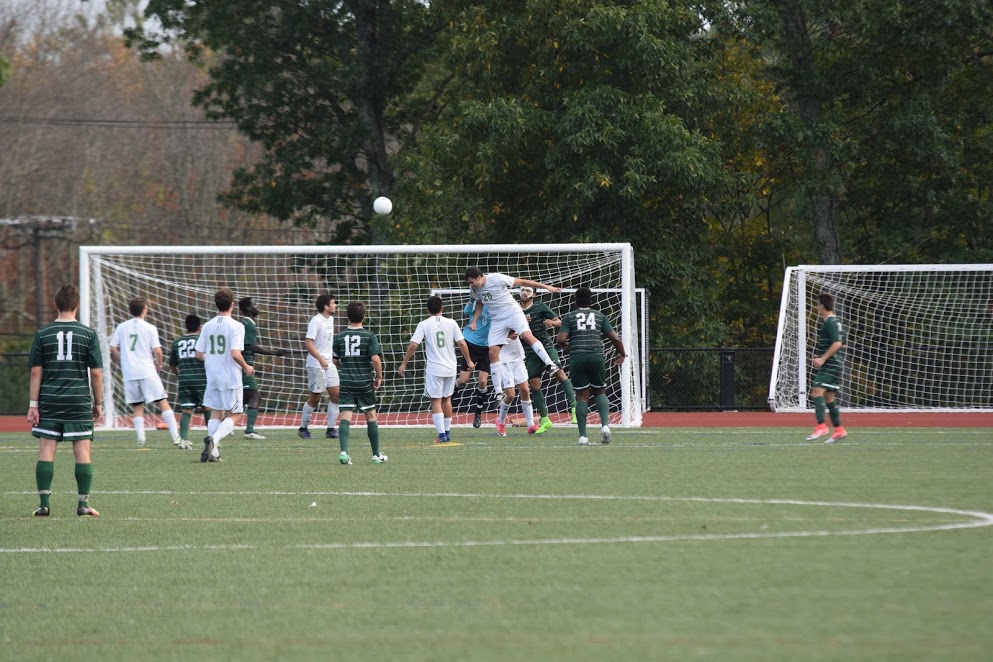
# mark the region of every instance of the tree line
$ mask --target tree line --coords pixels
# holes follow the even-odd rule
[[[639,284],[651,292],[652,345],[771,344],[784,265],[803,263],[993,262],[993,5],[984,0],[847,0],[638,1],[532,0],[521,3],[399,0],[215,0],[211,2],[108,0],[103,25],[89,25],[119,57],[119,96],[127,105],[102,107],[104,117],[127,108],[134,118],[191,117],[229,123],[232,130],[202,132],[188,144],[204,154],[177,153],[176,134],[154,143],[137,138],[129,153],[144,153],[149,171],[187,167],[168,189],[178,195],[190,178],[202,177],[199,219],[228,218],[233,233],[256,224],[314,230],[318,241],[391,243],[629,241],[635,244]],[[104,171],[91,175],[89,194],[119,203],[146,194]],[[19,73],[23,49],[4,48],[11,81],[0,92],[0,114]],[[394,199],[394,214],[377,218],[370,205],[380,194]],[[125,227],[135,227],[141,215],[130,208],[119,214]],[[89,90],[88,103],[108,103],[107,90]],[[68,52],[46,64],[59,69],[72,60]],[[122,35],[131,50],[109,45]],[[82,70],[97,64],[80,56]],[[163,218],[183,215],[163,208]]]

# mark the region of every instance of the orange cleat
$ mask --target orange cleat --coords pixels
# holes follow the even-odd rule
[[[824,442],[826,443],[835,443],[847,437],[847,433],[845,429],[839,426],[835,428],[834,432],[829,439]]]
[[[812,432],[811,434],[806,437],[806,441],[813,441],[818,439],[828,434],[829,430],[826,424],[818,424]]]

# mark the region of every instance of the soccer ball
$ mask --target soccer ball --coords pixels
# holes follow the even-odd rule
[[[392,203],[390,199],[386,197],[377,197],[373,203],[373,208],[376,213],[382,215],[386,215],[390,213],[392,209]]]

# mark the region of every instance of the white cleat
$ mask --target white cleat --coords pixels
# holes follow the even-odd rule
[[[245,439],[254,440],[266,440],[266,437],[262,435],[255,432],[247,432],[243,435]]]
[[[589,445],[589,441],[587,437],[580,437],[578,443],[578,445],[583,446],[587,446]]]
[[[388,458],[386,455],[381,453],[381,454],[372,456],[372,462],[375,464],[381,464],[387,462]]]
[[[146,443],[146,439],[140,439],[140,437],[137,441],[137,446],[140,448],[144,447]]]
[[[606,445],[610,443],[612,438],[611,431],[607,425],[603,425],[601,429],[601,434],[600,438],[601,444]]]
[[[181,437],[177,436],[172,439],[172,444],[181,448],[182,448],[183,440]]]

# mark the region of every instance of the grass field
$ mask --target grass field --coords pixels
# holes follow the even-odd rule
[[[351,467],[337,464],[337,442],[298,439],[293,431],[267,431],[268,441],[247,442],[237,433],[222,447],[223,464],[200,464],[198,452],[173,449],[163,432],[151,432],[149,448],[138,450],[130,433],[103,434],[94,445],[96,521],[76,519],[71,449],[59,446],[51,518],[34,519],[36,442],[27,435],[0,434],[0,658],[7,660],[282,660],[307,659],[499,660],[980,660],[993,656],[993,471],[993,432],[987,429],[852,429],[850,439],[836,446],[799,441],[808,430],[616,430],[612,446],[576,447],[574,429],[556,429],[536,440],[516,427],[505,440],[486,430],[455,430],[457,445],[433,448],[431,430],[383,430],[387,464],[371,465],[364,429],[353,430]]]

